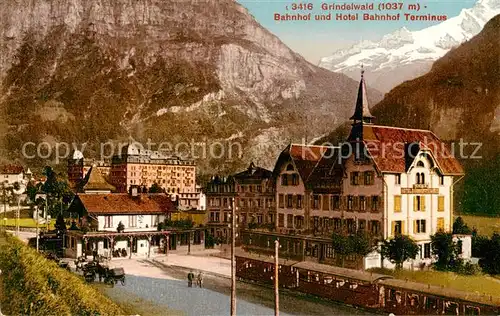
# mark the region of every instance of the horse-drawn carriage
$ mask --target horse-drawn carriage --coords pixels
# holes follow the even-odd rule
[[[122,285],[125,285],[125,273],[123,268],[110,268],[104,264],[102,264],[98,261],[93,261],[86,264],[83,264],[81,268],[83,272],[84,279],[88,282],[94,282],[97,275],[99,282],[103,282],[112,286],[116,284],[120,281]]]

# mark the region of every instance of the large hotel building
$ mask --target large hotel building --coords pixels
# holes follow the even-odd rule
[[[400,234],[408,235],[416,241],[420,248],[419,260],[425,262],[431,261],[430,236],[439,231],[450,231],[453,223],[453,186],[465,174],[458,161],[452,156],[444,143],[431,131],[375,125],[368,106],[365,82],[362,76],[358,92],[355,110],[352,118],[352,128],[346,143],[337,148],[333,147],[289,144],[280,154],[273,171],[275,180],[276,212],[275,232],[248,230],[242,232],[243,243],[248,250],[274,253],[274,239],[280,238],[282,256],[304,259],[313,258],[321,262],[339,263],[332,249],[332,231],[342,231],[354,233],[362,230],[378,240],[387,239]],[[367,267],[380,266],[382,259],[375,254],[368,258],[353,258],[352,267]]]
[[[200,196],[200,191],[196,187],[196,166],[194,161],[183,159],[173,156],[166,156],[156,151],[146,150],[133,143],[122,148],[121,154],[115,155],[109,163],[99,162],[84,158],[80,152],[74,152],[72,159],[68,159],[68,177],[70,182],[75,186],[84,179],[88,171],[92,166],[98,169],[109,181],[115,187],[117,192],[123,193],[129,191],[130,187],[144,187],[148,189],[155,183],[160,187],[164,189],[166,193],[180,197],[192,195]]]

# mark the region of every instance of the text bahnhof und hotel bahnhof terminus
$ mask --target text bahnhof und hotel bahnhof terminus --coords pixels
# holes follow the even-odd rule
[[[301,21],[322,20],[353,21],[363,20],[364,21],[397,21],[401,20],[408,21],[442,21],[447,20],[447,15],[423,14],[409,13],[427,9],[427,7],[416,3],[408,3],[394,2],[392,3],[381,2],[377,3],[323,3],[319,5],[311,3],[294,3],[285,6],[286,13],[274,13],[274,21]],[[318,6],[321,11],[317,12]]]

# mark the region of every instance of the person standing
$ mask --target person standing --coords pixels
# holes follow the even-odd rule
[[[188,274],[188,287],[192,287],[192,285],[194,277],[194,274],[191,270]]]
[[[204,272],[200,271],[197,277],[197,282],[199,287],[202,288],[203,277],[203,273]]]

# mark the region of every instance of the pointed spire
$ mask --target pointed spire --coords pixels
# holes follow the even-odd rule
[[[367,97],[366,86],[364,78],[364,73],[365,71],[362,64],[361,69],[361,78],[359,86],[356,105],[354,115],[350,118],[354,123],[363,122],[361,123],[371,124],[374,118],[370,113],[368,101]]]

